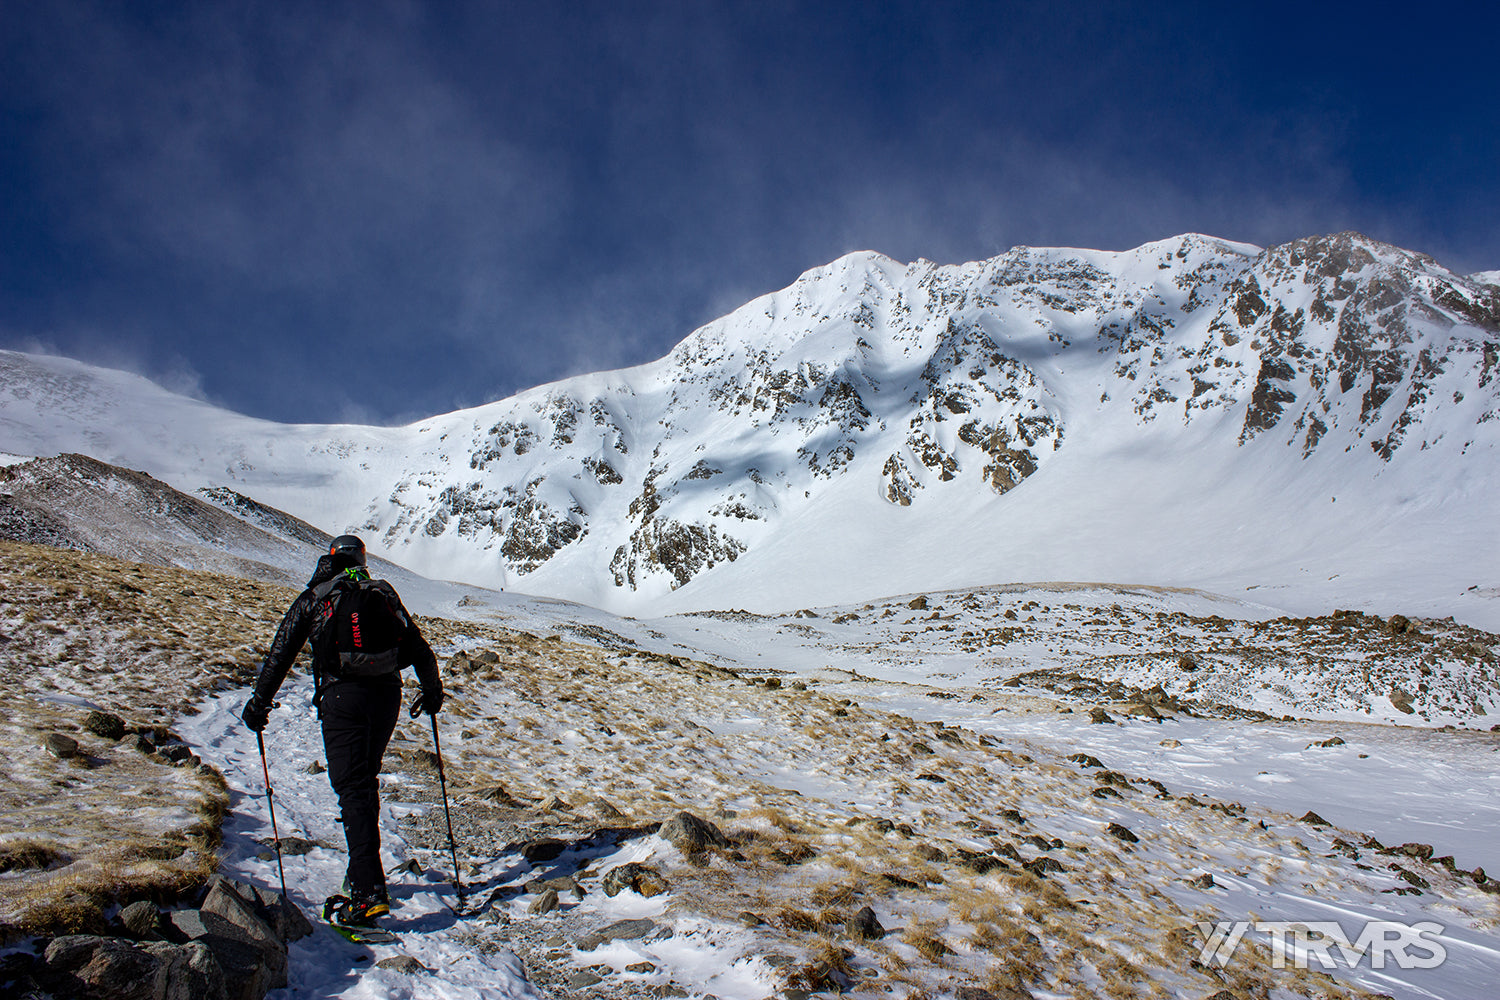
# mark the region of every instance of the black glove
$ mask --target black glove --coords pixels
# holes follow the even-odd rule
[[[410,708],[410,716],[414,718],[423,713],[436,716],[444,701],[444,693],[440,685],[431,690],[425,690],[412,701]]]
[[[247,702],[242,712],[241,717],[246,726],[257,733],[263,731],[267,724],[272,706],[253,695]]]

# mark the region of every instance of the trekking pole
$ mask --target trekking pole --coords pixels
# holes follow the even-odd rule
[[[462,887],[446,787],[445,774],[435,713],[431,713],[430,718],[436,759],[444,808],[447,831],[453,868],[454,884],[460,910],[462,908],[464,891]],[[412,715],[418,714],[421,702],[420,698],[412,703]]]
[[[268,806],[273,830],[283,900],[289,901],[285,879],[279,835],[274,810],[273,791],[270,779],[266,752],[262,733],[256,730],[256,736],[260,754],[262,760]]]

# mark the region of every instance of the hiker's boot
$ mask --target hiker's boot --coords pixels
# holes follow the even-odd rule
[[[389,902],[385,892],[378,890],[368,893],[356,893],[351,897],[333,897],[331,920],[341,925],[372,927],[376,926],[377,918],[390,912]]]

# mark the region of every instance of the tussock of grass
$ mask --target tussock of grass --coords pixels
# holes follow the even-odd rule
[[[29,839],[17,839],[0,845],[0,873],[29,870],[45,870],[68,860],[68,856],[52,842]]]
[[[942,965],[945,957],[955,952],[941,936],[935,927],[920,924],[909,928],[902,935],[900,940],[913,948],[927,961],[936,965]]]

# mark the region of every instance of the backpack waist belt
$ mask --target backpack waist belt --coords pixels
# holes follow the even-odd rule
[[[378,676],[393,673],[399,670],[399,649],[393,648],[381,653],[375,654],[360,652],[339,652],[339,676]]]

